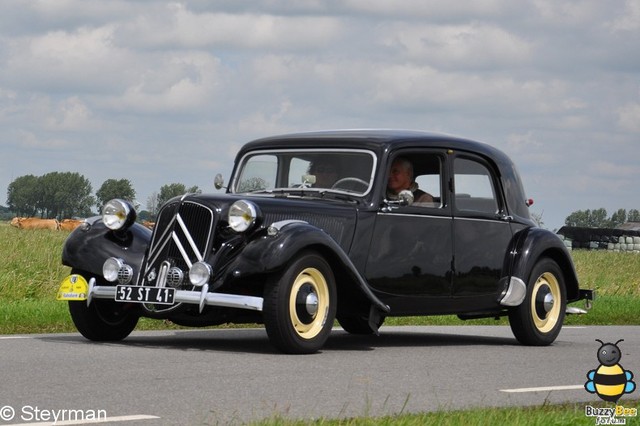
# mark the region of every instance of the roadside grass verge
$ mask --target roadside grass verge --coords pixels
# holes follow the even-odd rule
[[[415,414],[403,414],[381,417],[363,417],[348,419],[289,420],[278,416],[264,421],[248,423],[252,426],[300,426],[304,425],[325,426],[445,426],[505,425],[516,426],[580,425],[589,426],[609,423],[597,423],[597,418],[585,414],[585,406],[615,408],[616,404],[608,404],[601,401],[592,402],[547,405],[527,407],[482,408],[474,409],[449,411],[444,409],[440,411]],[[639,407],[640,399],[620,400],[618,405],[628,408]],[[626,417],[616,416],[615,420],[626,420],[626,424],[633,424],[640,419],[636,417]],[[605,421],[612,418],[604,417]]]

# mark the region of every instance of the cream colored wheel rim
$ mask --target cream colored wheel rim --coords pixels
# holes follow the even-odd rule
[[[534,323],[539,332],[546,333],[550,331],[555,327],[559,320],[561,311],[561,295],[560,286],[555,275],[549,272],[545,272],[535,282],[532,293],[531,302],[531,311]],[[550,309],[547,311],[541,306],[543,302],[539,299],[543,295],[551,295],[553,303]],[[544,315],[541,311],[545,311]]]
[[[317,336],[322,330],[325,324],[329,310],[329,289],[324,275],[317,268],[306,268],[297,276],[293,284],[289,298],[289,311],[291,323],[294,329],[299,336],[304,339],[311,339]]]

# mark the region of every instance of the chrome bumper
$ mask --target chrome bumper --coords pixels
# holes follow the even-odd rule
[[[200,291],[194,291],[176,290],[174,302],[198,305],[201,313],[205,306],[214,306],[245,309],[257,311],[262,311],[263,307],[263,298],[259,297],[221,293],[212,293],[208,292],[208,285],[205,284]],[[115,299],[116,291],[116,286],[99,286],[95,285],[95,278],[91,278],[89,282],[89,291],[87,297],[87,307],[93,299]]]

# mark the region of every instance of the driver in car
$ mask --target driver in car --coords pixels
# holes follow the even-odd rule
[[[387,198],[393,200],[398,199],[398,194],[403,190],[408,190],[412,192],[414,199],[413,203],[428,203],[433,202],[433,196],[419,189],[417,184],[413,179],[413,166],[410,160],[403,157],[397,157],[393,162],[389,174],[387,190]]]

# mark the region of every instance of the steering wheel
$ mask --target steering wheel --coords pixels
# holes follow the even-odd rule
[[[331,189],[342,189],[360,192],[365,191],[368,187],[368,182],[356,177],[346,177],[338,180],[332,185]],[[358,186],[361,186],[362,191],[358,191]],[[343,184],[347,184],[346,186]]]

